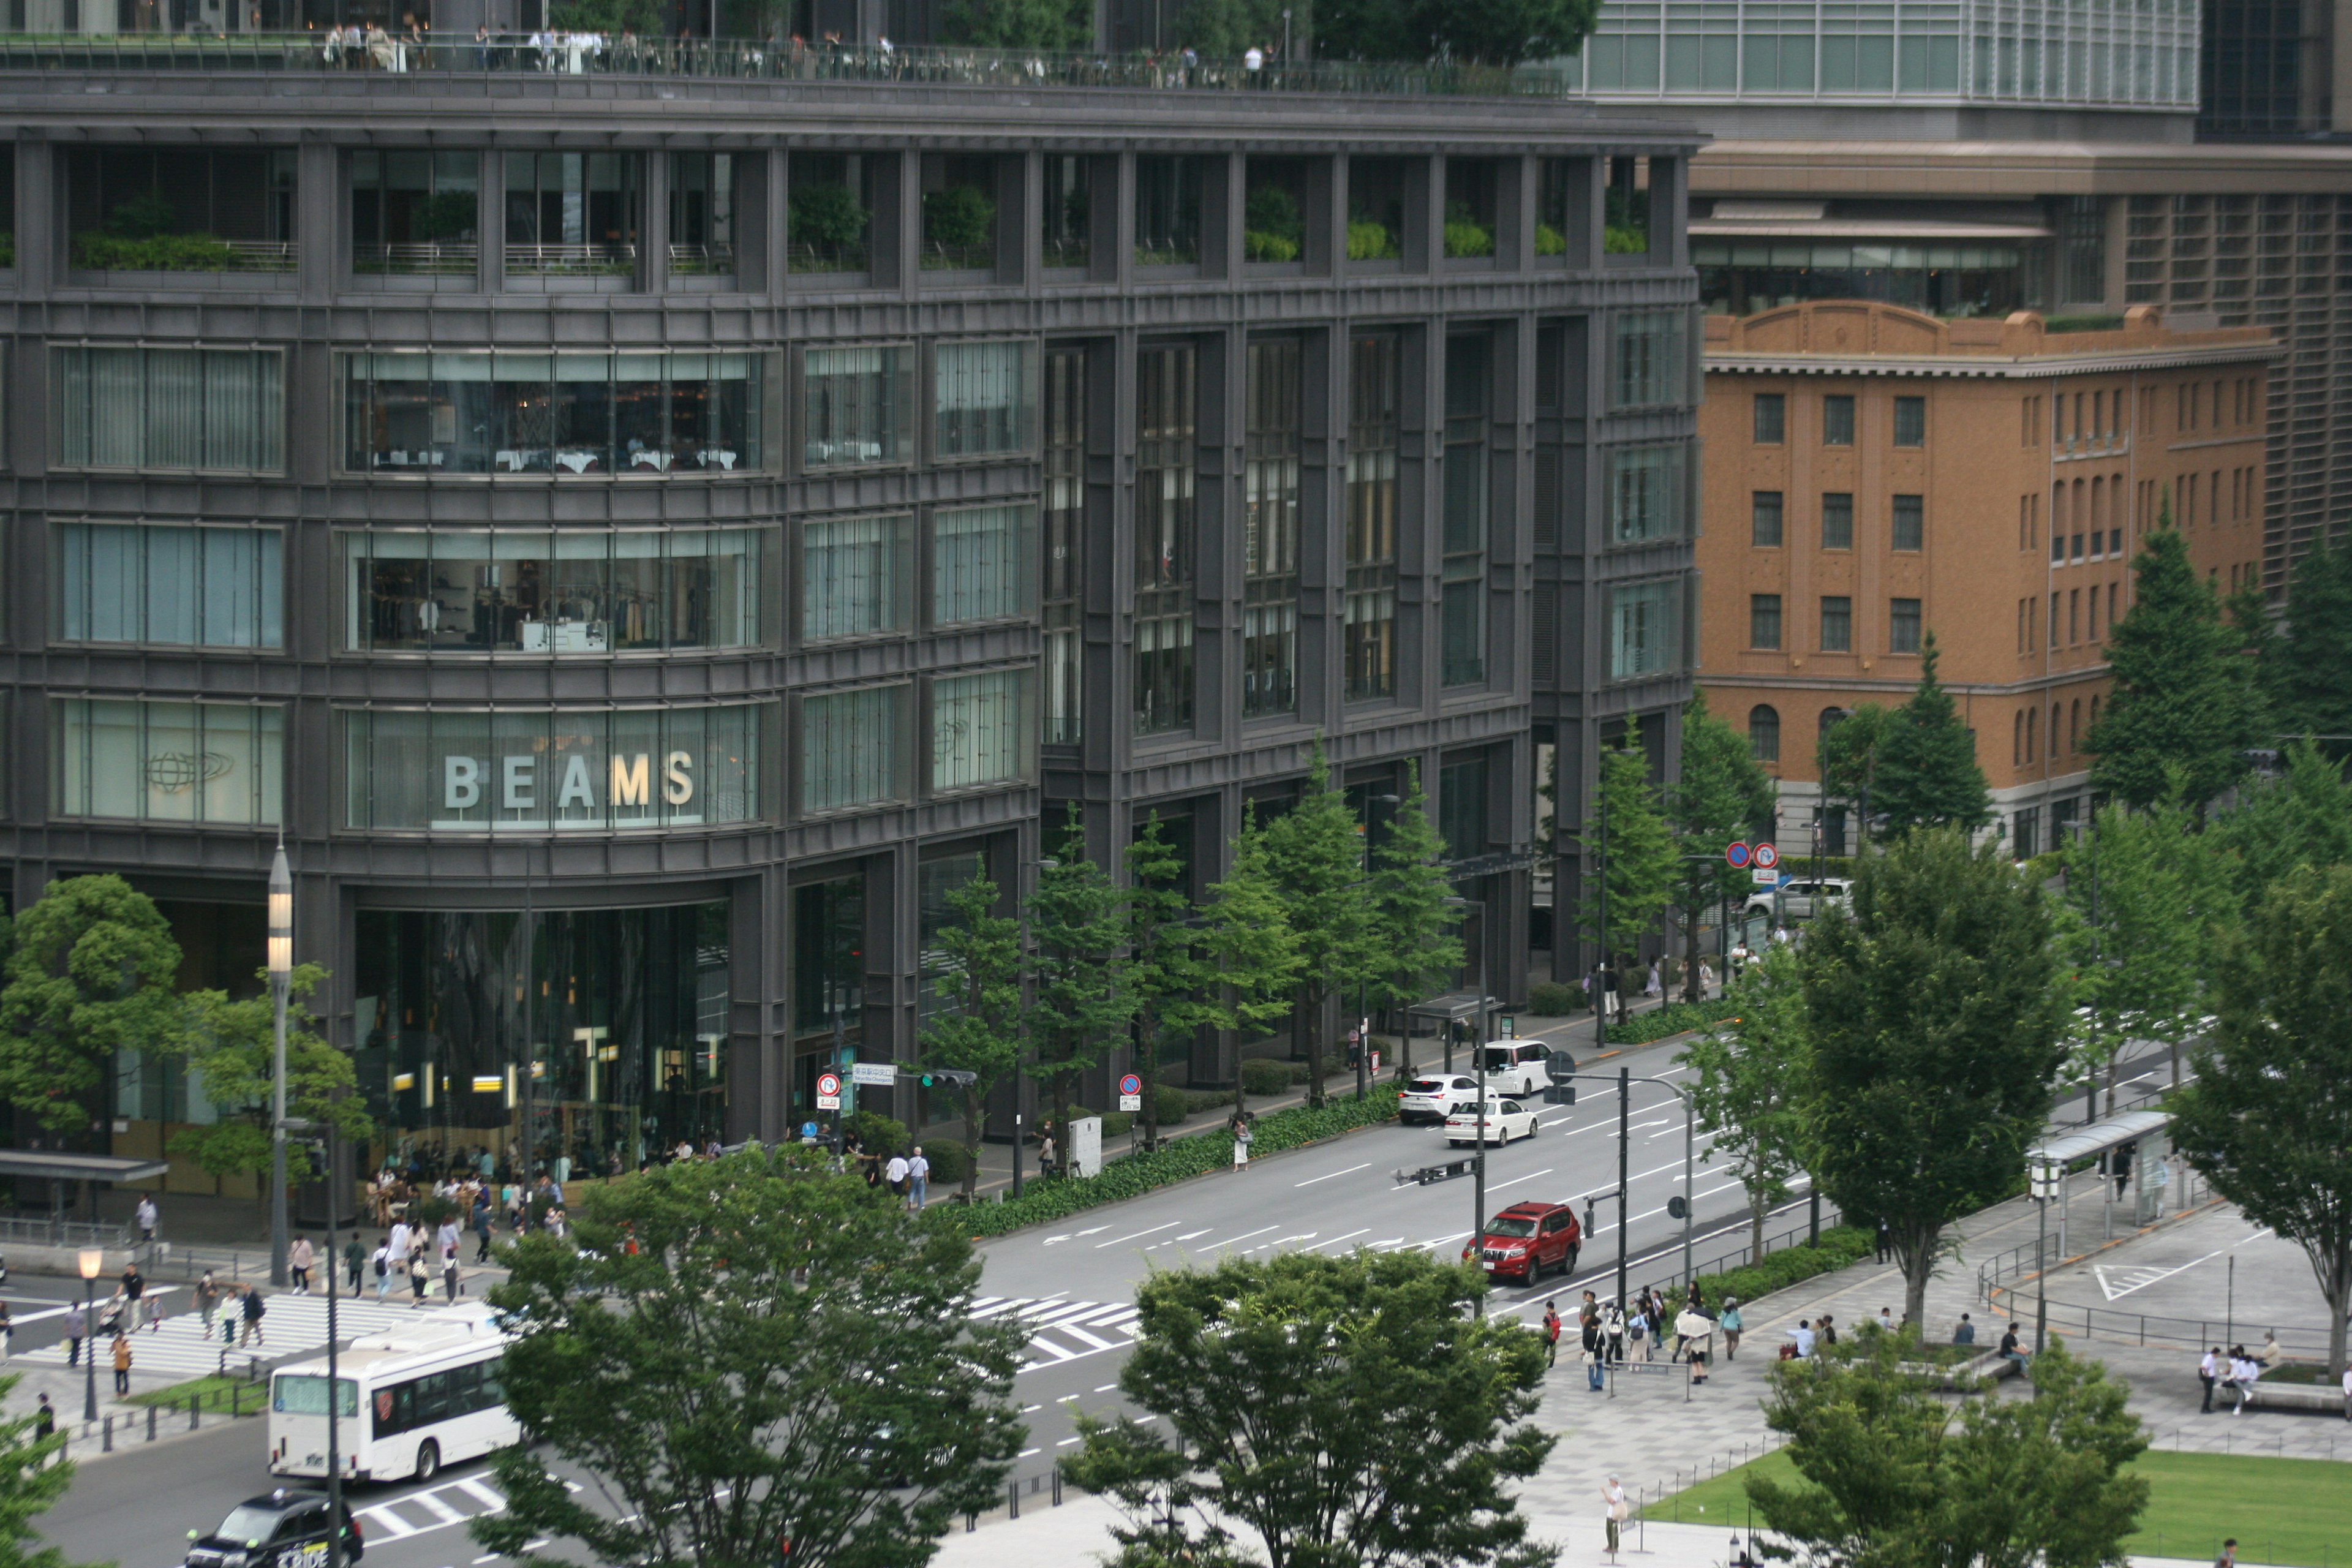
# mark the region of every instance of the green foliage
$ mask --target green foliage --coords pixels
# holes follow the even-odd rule
[[[446,191],[430,195],[416,207],[412,225],[418,239],[427,241],[461,238],[474,234],[478,223],[478,205],[477,194],[471,191]]]
[[[957,185],[923,194],[922,218],[927,252],[944,253],[941,259],[953,266],[975,261],[977,253],[992,253],[998,205],[987,193],[972,185]]]
[[[1537,982],[1530,986],[1528,1012],[1538,1016],[1566,1016],[1581,1010],[1585,1004],[1582,994],[1577,987],[1551,982]]]
[[[1290,33],[1295,58],[1312,58],[1316,53],[1313,42],[1318,16],[1318,8],[1307,4],[1285,4],[1285,0],[1189,0],[1168,19],[1168,37],[1177,47],[1189,47],[1211,58],[1236,58],[1254,46],[1266,52],[1270,60],[1278,54],[1285,29],[1282,12],[1286,8],[1293,11]]]
[[[1874,812],[1884,817],[1890,837],[1922,826],[1952,825],[1973,831],[1991,820],[1992,811],[1985,777],[1976,760],[1976,742],[1937,676],[1939,654],[1932,630],[1924,640],[1922,678],[1912,697],[1887,719],[1884,738],[1876,748],[1875,787],[1871,796]]]
[[[1861,703],[1819,734],[1815,763],[1826,804],[1860,815],[1874,786],[1879,761],[1892,717],[1890,710],[1875,703]]]
[[[1171,1126],[1180,1124],[1188,1120],[1191,1110],[1190,1098],[1183,1089],[1171,1084],[1153,1084],[1147,1082],[1146,1106],[1150,1109],[1156,1126]]]
[[[1683,914],[1686,953],[1700,952],[1699,924],[1709,909],[1746,898],[1755,886],[1751,871],[1731,868],[1723,857],[1727,844],[1769,831],[1778,797],[1772,782],[1754,759],[1746,736],[1709,710],[1703,692],[1695,692],[1685,711],[1680,776],[1669,793],[1669,806],[1676,835],[1675,903]],[[1686,965],[1685,1000],[1695,1004],[1702,998],[1698,965]]]
[[[1654,929],[1660,914],[1669,906],[1680,868],[1677,850],[1648,775],[1647,759],[1638,739],[1629,735],[1626,744],[1603,748],[1598,756],[1599,780],[1593,813],[1581,834],[1587,850],[1605,857],[1606,930],[1601,929],[1601,878],[1592,878],[1580,915],[1587,929],[1596,931],[1604,958],[1620,964]]]
[[[103,223],[107,234],[119,239],[134,240],[155,238],[173,234],[179,219],[172,201],[161,190],[151,190],[130,196],[117,204]]]
[[[1711,1275],[1700,1275],[1698,1282],[1705,1300],[1719,1307],[1727,1298],[1737,1300],[1744,1310],[1758,1299],[1822,1274],[1835,1272],[1874,1253],[1874,1234],[1857,1226],[1837,1226],[1822,1231],[1818,1244],[1789,1247],[1764,1256],[1760,1261]]]
[[[1215,1000],[1202,1003],[1203,1020],[1217,1027],[1259,1030],[1272,1026],[1290,1010],[1290,996],[1305,968],[1300,936],[1272,869],[1265,832],[1257,826],[1254,813],[1246,808],[1242,831],[1234,842],[1231,875],[1210,888],[1200,949],[1203,956],[1202,994]]]
[[[1468,216],[1466,209],[1458,207],[1450,213],[1444,226],[1444,255],[1449,258],[1481,258],[1494,256],[1496,244],[1494,229]]]
[[[525,1436],[492,1460],[508,1507],[468,1526],[486,1550],[523,1560],[527,1542],[575,1538],[598,1563],[772,1563],[782,1537],[813,1563],[921,1563],[959,1515],[986,1509],[1000,1491],[1024,1431],[1008,1396],[1024,1330],[970,1316],[980,1271],[968,1239],[952,1227],[925,1221],[808,1151],[751,1149],[716,1161],[669,1164],[584,1194],[573,1215],[578,1244],[538,1235],[504,1252],[511,1276],[489,1292],[519,1335],[506,1353],[507,1401]],[[549,1463],[592,1483],[577,1499]]]
[[[1287,1090],[1293,1084],[1290,1063],[1274,1058],[1247,1058],[1240,1064],[1240,1079],[1243,1089],[1249,1094],[1262,1096],[1282,1093]]]
[[[1790,1437],[1786,1451],[1805,1484],[1790,1486],[1757,1475],[1746,1484],[1758,1518],[1809,1563],[1843,1563],[1860,1568],[1937,1568],[1948,1563],[2090,1568],[2120,1561],[2123,1542],[2147,1500],[2147,1484],[2126,1468],[2147,1446],[2140,1421],[2126,1409],[2127,1387],[2109,1380],[2101,1363],[2075,1361],[2056,1341],[2031,1366],[2033,1396],[2022,1400],[1986,1394],[1962,1399],[1958,1415],[1936,1390],[1938,1374],[1905,1366],[1918,1348],[1913,1329],[1889,1335],[1872,1326],[1812,1359],[1774,1366],[1767,1425]]]
[[[965,1149],[960,1144],[942,1142],[924,1144],[925,1157],[930,1167],[930,1181],[940,1187],[964,1185],[971,1168]]]
[[[213,1124],[184,1127],[170,1141],[171,1151],[189,1155],[213,1176],[268,1173],[274,1160],[269,1127],[275,1076],[274,1007],[267,994],[232,1001],[224,991],[209,990],[187,994],[184,1032],[171,1048],[184,1054],[189,1072],[220,1116]],[[288,1110],[294,1117],[335,1123],[345,1142],[357,1144],[374,1130],[357,1088],[352,1058],[322,1038],[307,1002],[327,977],[326,969],[309,963],[297,965],[289,974],[288,1021]]]
[[[2315,742],[2303,740],[2288,747],[2283,777],[2248,781],[2239,791],[2234,807],[2214,820],[2209,835],[2221,847],[2242,909],[2252,909],[2274,883],[2299,867],[2325,868],[2352,862],[2352,785],[2347,785],[2341,767]]]
[[[930,975],[951,1002],[921,1021],[920,1048],[925,1064],[972,1072],[975,1079],[963,1089],[965,1140],[963,1189],[968,1199],[972,1193],[988,1096],[1019,1065],[1026,1038],[1023,1023],[1022,967],[1019,922],[995,913],[998,888],[985,878],[977,878],[949,893],[945,901],[955,921],[942,928],[930,952]]]
[[[656,0],[556,0],[550,12],[551,26],[563,31],[592,31],[616,38],[625,29],[644,37],[660,37],[663,30],[664,14]]]
[[[1410,1006],[1441,989],[1461,967],[1465,960],[1457,911],[1445,902],[1454,891],[1444,865],[1446,847],[1431,818],[1416,761],[1408,762],[1405,792],[1386,837],[1372,854],[1368,993],[1375,1006]]]
[[[115,875],[60,879],[16,920],[0,998],[0,1097],[47,1132],[82,1132],[109,1110],[108,1079],[118,1053],[155,1054],[180,1045],[187,1028],[187,1012],[173,989],[183,952],[152,900]]]
[[[1299,803],[1265,829],[1266,865],[1297,940],[1298,1004],[1292,1016],[1293,1035],[1315,1079],[1309,1087],[1310,1104],[1321,1104],[1326,1001],[1371,978],[1374,968],[1370,906],[1364,895],[1362,852],[1355,818],[1343,791],[1334,786],[1319,738]]]
[[[1244,203],[1244,235],[1246,258],[1253,261],[1285,262],[1297,259],[1302,251],[1305,230],[1304,218],[1297,195],[1287,184],[1268,181],[1250,186]]]
[[[2135,806],[2172,799],[2199,810],[2237,781],[2246,769],[2242,751],[2252,742],[2251,666],[2239,653],[2241,637],[2221,617],[2212,587],[2195,572],[2180,533],[2171,526],[2168,497],[2156,531],[2148,534],[2133,566],[2136,586],[2132,608],[2110,629],[2108,655],[2114,683],[2108,703],[2085,739],[2095,755],[2093,787]]]
[[[1629,1046],[1646,1044],[1675,1035],[1712,1025],[1737,1014],[1739,1004],[1728,998],[1717,997],[1697,1003],[1674,1002],[1628,1016],[1624,1021],[1610,1026],[1605,1032],[1608,1044]]]
[[[1753,1252],[1763,1257],[1766,1215],[1791,1192],[1790,1183],[1802,1167],[1803,1125],[1801,1103],[1809,1066],[1809,1033],[1796,956],[1789,944],[1774,942],[1730,989],[1726,1000],[1739,1009],[1727,1026],[1704,1033],[1676,1058],[1694,1071],[1689,1089],[1699,1122],[1717,1136],[1708,1159],[1722,1157],[1742,1183],[1750,1205]]]
[[[1924,1295],[1949,1222],[2006,1194],[2015,1184],[2026,1145],[2042,1131],[2061,1047],[2067,998],[2056,980],[2048,912],[2042,896],[1989,845],[1973,852],[1960,828],[1921,828],[1864,861],[1850,900],[1816,917],[1798,953],[1812,1047],[1805,1096],[1806,1163],[1821,1191],[1851,1216],[1885,1220],[1906,1278],[1908,1318],[1924,1321]]]
[[[2254,641],[2259,652],[2257,662],[2271,704],[2272,733],[2289,735],[2352,735],[2352,547],[2323,542],[2298,563],[2291,579],[2284,622],[2271,636],[2258,589],[2249,586],[2250,614],[2240,616],[2241,641]],[[2347,748],[2339,742],[2329,749],[2340,756]],[[2272,735],[2262,734],[2257,741],[2267,744]]]
[[[1646,227],[1635,226],[1612,222],[1604,226],[1604,254],[1647,254],[1649,245]]]
[[[1119,1375],[1122,1394],[1169,1426],[1077,1416],[1082,1445],[1062,1471],[1081,1488],[1114,1498],[1129,1522],[1112,1528],[1124,1568],[1183,1562],[1292,1564],[1391,1562],[1529,1567],[1553,1562],[1559,1548],[1530,1542],[1510,1484],[1533,1477],[1556,1440],[1526,1420],[1538,1405],[1544,1377],[1541,1339],[1514,1320],[1468,1315],[1486,1286],[1475,1269],[1438,1262],[1418,1250],[1328,1257],[1309,1252],[1223,1260],[1214,1270],[1168,1270],[1150,1275],[1138,1291],[1138,1341]],[[1234,1536],[1234,1525],[1256,1534],[1264,1558]]]
[[[1565,236],[1560,230],[1549,224],[1538,222],[1535,233],[1535,251],[1538,256],[1560,256],[1565,254],[1566,248]]]
[[[2352,958],[2347,955],[2344,931],[2352,916],[2352,866],[2298,868],[2273,885],[2222,953],[2217,1028],[2192,1051],[2193,1079],[2168,1098],[2175,1146],[2255,1224],[2267,1226],[2305,1250],[2330,1310],[2329,1366],[2332,1376],[2346,1367],[2346,1317],[2352,1305]]]
[[[1079,51],[1094,47],[1093,9],[1087,0],[949,0],[940,13],[944,44],[987,48],[1051,51]]]
[[[35,1416],[29,1404],[21,1414],[0,1416],[0,1563],[8,1568],[76,1568],[58,1547],[43,1546],[34,1523],[70,1489],[78,1468],[64,1455],[67,1435],[63,1427],[45,1439],[34,1436]],[[21,1375],[0,1375],[0,1399],[7,1399],[21,1381]]]
[[[945,1222],[976,1237],[1000,1235],[1031,1225],[1050,1222],[1099,1205],[1122,1201],[1180,1181],[1231,1167],[1233,1143],[1230,1132],[1222,1129],[1169,1141],[1160,1150],[1107,1160],[1098,1177],[1033,1184],[1019,1199],[953,1211],[936,1209],[931,1214],[951,1215]],[[1383,1124],[1396,1119],[1397,1092],[1393,1086],[1374,1087],[1361,1102],[1346,1096],[1320,1109],[1300,1106],[1271,1113],[1254,1121],[1253,1157],[1324,1141],[1364,1126]],[[1206,1105],[1222,1107],[1223,1096],[1210,1097]]]
[[[887,1158],[905,1152],[912,1143],[906,1123],[883,1113],[860,1110],[842,1118],[841,1128],[845,1138],[854,1137],[862,1150]]]
[[[1124,1036],[1136,1002],[1127,985],[1127,925],[1122,895],[1101,867],[1087,856],[1077,805],[1070,803],[1054,858],[1041,868],[1027,910],[1034,948],[1026,1021],[1037,1069],[1047,1084],[1055,1125],[1067,1126],[1070,1097],[1078,1075],[1100,1064],[1105,1045]]]
[[[1125,902],[1129,993],[1134,1004],[1140,1059],[1137,1065],[1149,1082],[1166,1043],[1191,1038],[1201,1027],[1218,1027],[1223,1015],[1205,996],[1210,972],[1194,929],[1188,925],[1192,908],[1181,885],[1184,869],[1154,812],[1131,837],[1125,858],[1129,879]],[[1168,1114],[1168,1088],[1155,1085],[1146,1102],[1146,1138],[1157,1139],[1158,1125],[1184,1120],[1183,1097],[1178,1092],[1175,1115]]]
[[[1315,10],[1319,58],[1412,61],[1441,58],[1503,66],[1575,54],[1592,27],[1599,0],[1496,0],[1471,6],[1446,0],[1321,0]]]
[[[1401,244],[1396,232],[1382,222],[1353,217],[1348,226],[1348,258],[1351,260],[1397,259],[1402,256]]]
[[[790,239],[793,245],[809,247],[822,254],[853,251],[863,246],[870,216],[856,194],[845,184],[834,183],[795,184],[789,201],[788,222]]]
[[[71,266],[79,270],[225,271],[234,269],[239,261],[236,249],[226,242],[206,234],[162,235],[143,237],[125,237],[97,232],[82,232],[73,237]]]

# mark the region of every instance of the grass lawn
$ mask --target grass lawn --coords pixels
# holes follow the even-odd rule
[[[123,1403],[142,1406],[158,1406],[184,1413],[192,1396],[203,1399],[201,1408],[207,1412],[246,1415],[257,1415],[268,1407],[268,1383],[252,1381],[241,1376],[211,1375],[128,1396]]]
[[[2242,1563],[2352,1568],[2352,1463],[2175,1452],[2149,1452],[2137,1464],[2152,1489],[2139,1532],[2126,1542],[2128,1552],[2212,1561],[2224,1536],[2238,1537]],[[1654,1521],[1745,1526],[1750,1515],[1743,1480],[1750,1473],[1786,1483],[1795,1473],[1784,1452],[1776,1452],[1653,1503],[1645,1513]]]

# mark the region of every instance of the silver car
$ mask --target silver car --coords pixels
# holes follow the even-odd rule
[[[1844,902],[1850,896],[1851,880],[1847,879],[1795,879],[1780,884],[1779,914],[1790,921],[1810,920],[1830,904]],[[1761,914],[1769,921],[1776,912],[1774,895],[1759,891],[1751,896],[1744,910],[1750,917]]]

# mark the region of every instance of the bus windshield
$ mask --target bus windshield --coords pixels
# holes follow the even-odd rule
[[[327,1415],[326,1377],[313,1374],[280,1374],[273,1381],[273,1409],[276,1413],[311,1415]],[[353,1380],[340,1377],[337,1381],[337,1415],[341,1417],[355,1417],[358,1410],[357,1384]]]

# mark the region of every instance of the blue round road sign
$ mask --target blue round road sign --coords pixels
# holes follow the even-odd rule
[[[1736,869],[1745,868],[1750,864],[1750,850],[1747,843],[1736,841],[1727,846],[1725,856],[1727,865]]]
[[[1129,1073],[1122,1077],[1119,1083],[1119,1092],[1123,1095],[1139,1095],[1142,1088],[1141,1080],[1139,1075]]]

